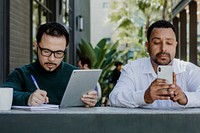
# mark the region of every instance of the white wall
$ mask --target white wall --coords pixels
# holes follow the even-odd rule
[[[91,39],[90,41],[93,46],[94,46],[103,38],[110,38],[112,30],[112,28],[111,24],[106,23],[107,16],[108,14],[109,4],[109,0],[90,0],[90,18],[91,16],[90,21],[91,21],[90,34],[91,35],[90,38]]]

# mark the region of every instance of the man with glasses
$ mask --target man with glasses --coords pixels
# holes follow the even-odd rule
[[[37,53],[37,61],[19,68],[16,68],[8,77],[3,85],[6,87],[10,87],[14,89],[13,98],[13,105],[23,105],[36,106],[45,103],[56,104],[60,104],[63,95],[67,85],[72,72],[76,67],[62,61],[64,57],[66,49],[69,39],[69,35],[66,29],[61,25],[57,23],[47,23],[40,26],[36,37],[36,41],[34,44],[35,49]],[[97,91],[91,91],[81,96],[81,100],[85,103],[86,107],[93,107],[97,102]]]

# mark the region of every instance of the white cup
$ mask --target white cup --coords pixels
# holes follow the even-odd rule
[[[10,110],[12,105],[13,97],[13,88],[0,88],[0,110]]]

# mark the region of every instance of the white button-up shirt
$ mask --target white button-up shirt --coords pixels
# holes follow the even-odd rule
[[[188,101],[188,103],[184,106],[170,100],[157,100],[150,104],[145,103],[144,98],[144,94],[147,89],[150,85],[157,77],[157,75],[154,70],[150,61],[150,58],[143,58],[131,62],[123,67],[123,69],[121,73],[121,75],[116,85],[113,90],[110,94],[109,98],[110,100],[111,106],[122,107],[177,107],[200,107],[200,68],[197,66],[189,62],[182,61],[178,59],[174,59],[172,64],[173,68],[174,73],[175,71],[177,85],[181,88],[187,97]]]

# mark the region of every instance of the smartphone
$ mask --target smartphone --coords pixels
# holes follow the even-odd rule
[[[161,79],[166,79],[168,84],[173,84],[173,70],[172,66],[158,66],[157,71],[157,77]]]

